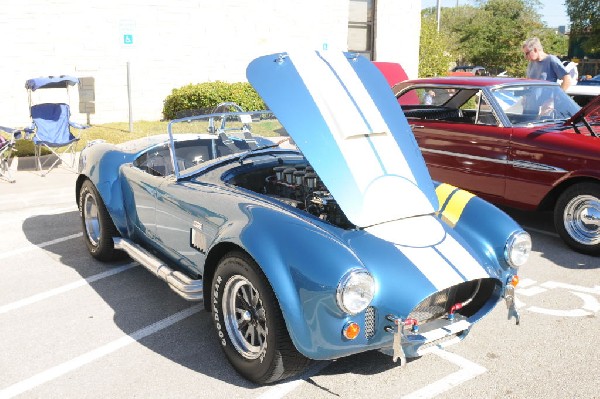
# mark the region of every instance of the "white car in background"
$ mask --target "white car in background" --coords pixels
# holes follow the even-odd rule
[[[574,100],[577,104],[583,107],[588,103],[594,98],[600,95],[600,86],[588,85],[571,85],[566,91]]]

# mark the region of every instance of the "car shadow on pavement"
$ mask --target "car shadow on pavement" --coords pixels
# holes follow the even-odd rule
[[[114,322],[123,333],[129,335],[196,305],[200,306],[201,310],[193,315],[141,339],[139,343],[170,360],[199,373],[245,388],[257,388],[258,386],[240,377],[229,364],[222,352],[211,322],[210,314],[204,310],[200,302],[189,302],[181,298],[170,289],[167,284],[152,275],[149,271],[138,265],[115,275],[90,282],[89,285],[114,312]],[[115,269],[133,262],[128,258],[118,262],[105,263],[97,261],[90,256],[82,237],[81,236],[44,246],[44,250],[54,254],[64,266],[72,268],[84,279]],[[26,237],[32,244],[37,245],[82,232],[78,211],[59,214],[34,216],[25,220],[22,227]]]
[[[580,253],[570,248],[557,234],[553,222],[553,216],[552,212],[547,212],[532,211],[528,212],[507,208],[501,208],[522,226],[532,236],[533,251],[539,252],[542,256],[560,267],[567,269],[596,269],[600,268],[600,256],[593,256]]]
[[[109,277],[90,282],[89,285],[113,311],[115,324],[124,334],[131,335],[140,330],[172,315],[196,305],[200,306],[201,310],[192,316],[144,338],[138,342],[154,352],[193,371],[245,388],[252,389],[261,387],[242,378],[230,365],[222,351],[213,328],[210,314],[204,310],[200,302],[189,302],[179,297],[166,284],[139,265]],[[84,280],[131,263],[128,257],[118,262],[104,263],[96,260],[90,256],[81,236],[48,245],[44,245],[44,249],[55,255],[61,263],[77,272]],[[25,220],[22,228],[27,239],[35,246],[64,237],[75,235],[81,231],[81,222],[77,211],[59,214],[34,216]],[[331,363],[318,373],[324,375],[340,375],[348,373],[373,375],[387,372],[393,368],[400,367],[400,363],[394,363],[391,357],[377,351],[373,351],[343,358]]]

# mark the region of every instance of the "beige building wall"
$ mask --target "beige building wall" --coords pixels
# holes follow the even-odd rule
[[[406,1],[390,0],[378,0],[377,7],[375,37],[376,46],[375,51],[375,60],[379,61],[400,63],[403,67],[409,78],[418,78],[419,42],[421,23],[421,0],[410,0]]]
[[[64,74],[79,77],[82,81],[81,87],[69,90],[73,120],[95,124],[116,121],[128,122],[127,63],[130,67],[132,120],[161,120],[163,101],[172,89],[191,83],[220,80],[233,82],[245,80],[245,66],[255,57],[297,47],[347,49],[348,0],[50,0],[1,0],[0,5],[0,30],[2,59],[0,68],[0,126],[21,127],[29,125],[28,98],[24,85],[26,80],[33,77]],[[377,60],[402,62],[411,76],[416,76],[418,57],[418,43],[420,0],[379,0],[377,9],[376,56]],[[41,90],[32,94],[34,101],[43,101],[48,94]],[[125,43],[126,38],[132,38],[132,44]]]

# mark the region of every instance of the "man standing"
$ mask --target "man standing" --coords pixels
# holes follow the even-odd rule
[[[545,80],[555,82],[562,79],[561,88],[566,91],[571,84],[571,76],[567,70],[556,56],[545,53],[542,45],[538,37],[527,39],[523,44],[522,49],[526,58],[529,62],[526,74],[527,78]]]

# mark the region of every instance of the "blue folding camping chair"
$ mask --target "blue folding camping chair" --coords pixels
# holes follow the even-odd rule
[[[9,136],[8,140],[0,133],[0,178],[14,184],[15,180],[11,174],[9,161],[13,151],[16,151],[15,144],[17,139],[21,138],[22,132],[18,130],[1,126],[0,127],[0,131],[7,133]]]
[[[27,80],[25,86],[29,94],[29,101],[32,124],[26,131],[33,134],[34,149],[37,167],[43,177],[61,162],[73,170],[75,163],[75,154],[76,144],[80,140],[83,130],[89,127],[69,120],[71,116],[69,103],[65,102],[32,104],[32,92],[41,89],[65,88],[68,92],[69,87],[79,83],[79,79],[71,76],[61,75],[35,78]],[[44,148],[50,151],[55,156],[42,161],[42,152]],[[44,166],[52,161],[50,166],[44,172]],[[71,128],[78,129],[78,134],[74,134]],[[64,156],[69,154],[69,160]]]

